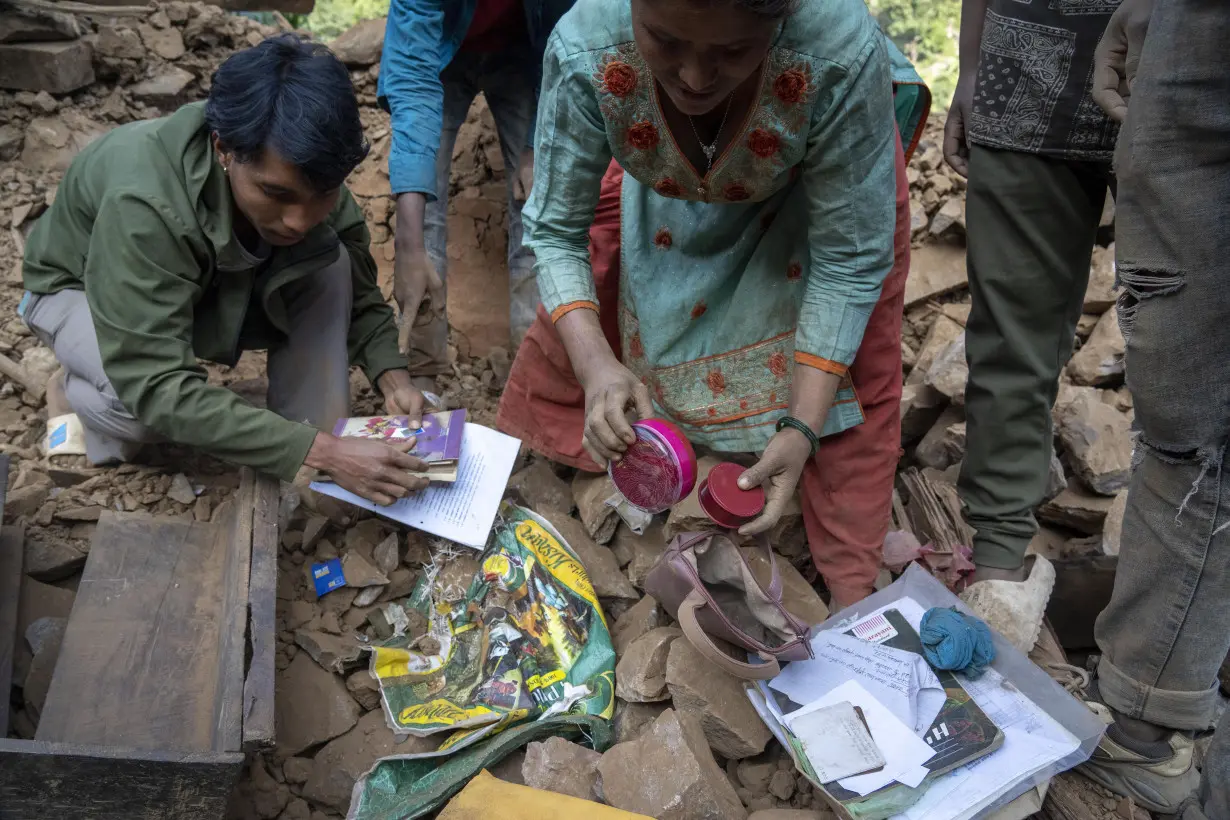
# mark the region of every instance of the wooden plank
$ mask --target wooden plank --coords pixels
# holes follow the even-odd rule
[[[10,690],[13,673],[13,662],[17,644],[17,623],[24,555],[24,521],[19,521],[16,525],[0,528],[0,737],[7,736],[9,729]],[[0,455],[0,521],[3,517],[9,469],[9,457]]]
[[[226,555],[223,583],[223,627],[217,667],[218,693],[215,722],[211,748],[216,752],[240,751],[243,742],[244,674],[247,642],[248,600],[256,476],[252,470],[243,469],[240,486],[233,497],[229,520],[224,519],[219,534],[218,549]]]
[[[186,752],[211,752],[216,721],[224,624],[224,584],[227,566],[218,525],[107,511],[99,519],[36,737],[41,741],[120,747],[129,749]]]
[[[242,770],[243,755],[141,753],[120,749],[0,739],[0,816],[6,820],[43,820],[47,818],[90,818],[94,820],[216,820],[224,816],[228,797]]]
[[[249,751],[272,746],[275,738],[274,700],[276,636],[276,604],[277,562],[279,546],[278,520],[280,496],[280,486],[276,480],[261,477],[258,481],[252,536],[252,555],[248,597],[250,614],[249,637],[252,652],[244,688],[243,749]]]

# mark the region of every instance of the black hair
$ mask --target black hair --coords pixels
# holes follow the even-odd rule
[[[288,33],[268,39],[256,46],[233,54],[215,71],[205,111],[206,126],[217,135],[222,147],[242,163],[259,160],[267,147],[299,169],[314,189],[323,192],[338,188],[350,172],[366,157],[370,147],[363,133],[358,104],[346,67],[325,47]]]
[[[733,0],[734,5],[760,16],[772,19],[780,19],[795,13],[799,5],[799,0]]]

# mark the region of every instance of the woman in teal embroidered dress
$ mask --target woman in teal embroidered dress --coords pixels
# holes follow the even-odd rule
[[[900,326],[908,251],[908,203],[896,114],[904,114],[910,142],[925,119],[926,91],[912,74],[894,91],[891,50],[861,0],[580,0],[560,22],[547,45],[538,125],[534,189],[525,210],[527,241],[535,252],[543,308],[517,358],[500,407],[499,425],[551,457],[590,471],[619,456],[632,438],[624,412],[665,417],[677,422],[694,443],[721,452],[764,453],[741,481],[766,486],[766,511],[743,532],[762,532],[776,523],[802,478],[801,498],[811,551],[838,605],[853,603],[871,591],[888,522],[899,443]],[[816,455],[799,423],[823,437]]]

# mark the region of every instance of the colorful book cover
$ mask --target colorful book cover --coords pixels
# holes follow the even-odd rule
[[[340,420],[335,427],[334,434],[339,437],[375,438],[393,441],[415,437],[416,443],[412,453],[428,463],[455,462],[460,458],[466,412],[465,408],[424,415],[420,429],[411,428],[406,416],[381,416],[352,418]]]

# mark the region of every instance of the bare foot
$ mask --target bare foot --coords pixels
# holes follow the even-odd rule
[[[54,418],[61,415],[70,414],[73,410],[66,397],[65,384],[65,372],[64,368],[59,368],[48,379],[45,389],[45,396],[48,418]]]
[[[1023,565],[1016,569],[1003,569],[978,565],[970,583],[991,580],[1000,580],[1018,582],[1024,582],[1028,577],[1027,568]]]

